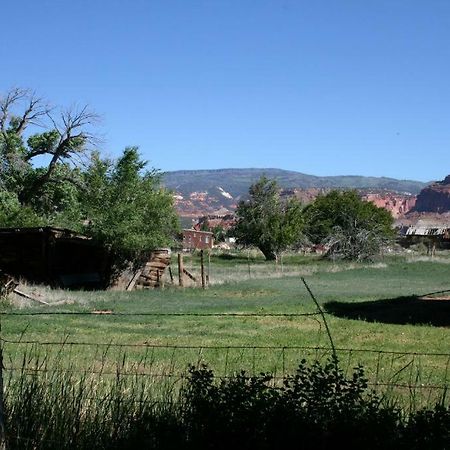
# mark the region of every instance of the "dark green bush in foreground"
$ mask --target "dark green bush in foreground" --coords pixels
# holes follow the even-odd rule
[[[269,374],[251,378],[243,372],[229,378],[217,379],[207,367],[190,368],[187,380],[177,394],[169,390],[155,395],[155,385],[151,385],[146,377],[125,377],[118,374],[106,383],[100,379],[54,371],[30,375],[25,372],[9,381],[6,387],[6,420],[8,449],[128,449],[137,448],[160,449],[270,449],[285,448],[310,449],[440,449],[450,448],[450,408],[440,405],[405,416],[399,409],[385,404],[369,390],[362,367],[356,368],[351,376],[347,378],[336,362],[307,364],[303,360],[295,374],[276,384]]]

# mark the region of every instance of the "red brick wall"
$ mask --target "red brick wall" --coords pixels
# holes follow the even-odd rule
[[[183,230],[183,248],[190,249],[207,249],[213,247],[213,234],[209,232],[204,232],[193,230]]]

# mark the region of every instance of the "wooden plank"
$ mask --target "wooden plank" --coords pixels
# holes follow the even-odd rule
[[[148,274],[141,274],[141,278],[143,278],[147,280],[157,280],[157,276],[156,272],[152,272]]]
[[[184,268],[183,269],[183,273],[185,274],[191,279],[195,282],[197,281],[195,277],[188,271]]]
[[[146,265],[147,268],[164,269],[167,267],[167,264],[163,263],[157,262],[152,261]]]
[[[126,291],[132,291],[134,288],[138,280],[142,273],[142,269],[141,269],[137,271],[132,278],[126,288]]]
[[[38,302],[42,304],[48,305],[50,304],[46,302],[37,298],[31,296],[17,289],[14,289],[13,292],[25,298]]]
[[[154,260],[169,261],[171,259],[170,256],[164,255],[158,255],[153,257],[152,258],[151,256],[150,261]]]

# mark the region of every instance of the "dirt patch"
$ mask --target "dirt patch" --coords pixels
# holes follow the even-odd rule
[[[450,295],[445,295],[447,296],[426,296],[418,297],[419,300],[430,301],[450,301]]]

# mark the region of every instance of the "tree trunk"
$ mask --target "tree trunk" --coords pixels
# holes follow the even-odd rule
[[[266,259],[266,261],[275,261],[277,260],[277,256],[276,252],[269,246],[261,245],[258,247],[260,250],[264,255]]]

